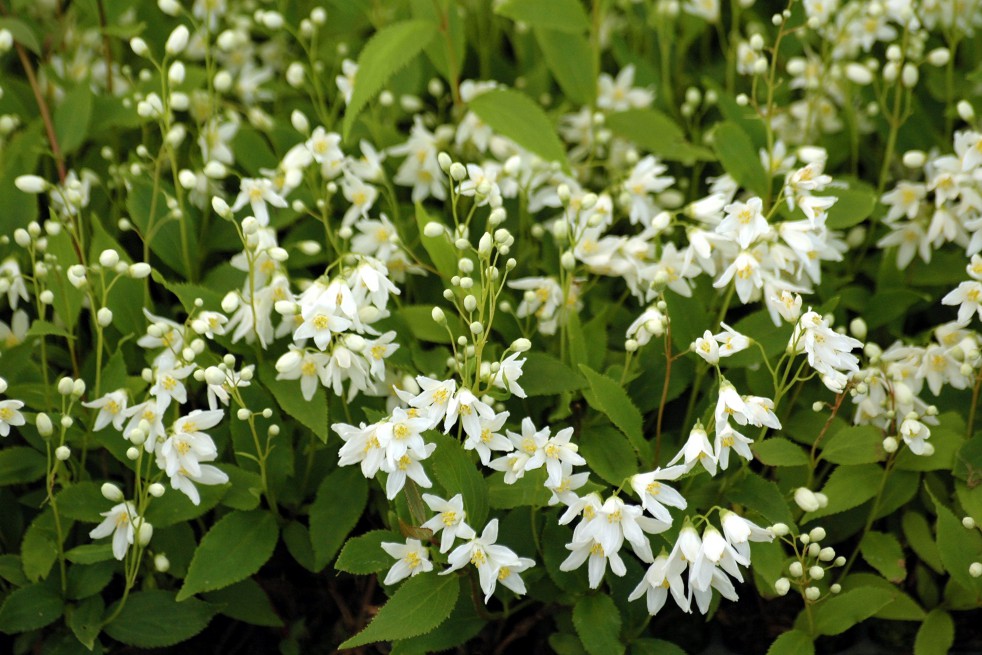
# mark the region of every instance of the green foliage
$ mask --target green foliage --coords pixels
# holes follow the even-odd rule
[[[879,610],[891,602],[894,598],[894,594],[884,589],[872,587],[861,587],[838,594],[827,599],[816,608],[815,615],[815,628],[818,634],[827,635],[834,635],[842,633],[858,623],[872,616]]]
[[[210,622],[216,611],[215,607],[206,602],[190,598],[178,602],[173,592],[162,590],[151,590],[132,593],[123,606],[119,608],[121,601],[110,606],[107,611],[112,620],[105,624],[104,631],[114,639],[125,644],[142,648],[157,648],[170,646],[190,638],[203,630]]]
[[[642,417],[640,412],[620,385],[608,377],[581,363],[580,370],[586,378],[589,384],[589,391],[585,392],[585,397],[590,406],[606,415],[611,421],[629,440],[637,453],[643,457],[647,456],[648,446],[642,431]]]
[[[14,590],[4,601],[0,609],[0,631],[11,634],[38,629],[50,624],[60,618],[64,606],[63,601],[58,592],[49,585],[44,583],[37,583]]]
[[[338,469],[325,477],[318,488],[315,500],[310,509],[310,541],[314,556],[313,567],[318,571],[324,568],[339,550],[347,535],[357,523],[367,502],[368,490],[367,484],[359,469],[350,467]]]
[[[513,20],[523,22],[531,26],[571,33],[579,33],[585,31],[589,28],[589,21],[581,3],[574,0],[541,0],[531,3],[520,0],[506,0],[496,6],[495,11],[499,14]]]
[[[537,104],[521,92],[509,89],[495,89],[478,95],[469,103],[470,109],[497,132],[548,161],[558,162],[567,167],[565,150],[562,145],[549,118]]]
[[[573,622],[578,635],[586,650],[591,655],[621,654],[625,652],[625,646],[620,639],[621,623],[621,618],[616,606],[610,596],[603,594],[592,594],[581,597],[573,608]]]
[[[939,655],[949,652],[954,642],[955,634],[954,622],[950,614],[941,608],[932,610],[919,628],[914,644],[914,655]]]
[[[379,572],[393,565],[393,558],[381,548],[381,543],[386,542],[398,543],[401,539],[397,533],[385,530],[374,530],[365,534],[348,539],[341,551],[334,566],[337,570],[355,574],[365,575]]]
[[[769,195],[770,179],[764,169],[749,137],[737,123],[727,121],[716,126],[713,135],[713,146],[717,156],[724,169],[734,177],[738,183],[760,196]]]
[[[628,139],[655,155],[666,160],[687,162],[716,160],[713,153],[704,147],[694,145],[688,142],[683,131],[671,117],[655,109],[635,109],[611,114],[606,120],[607,124],[615,133]]]

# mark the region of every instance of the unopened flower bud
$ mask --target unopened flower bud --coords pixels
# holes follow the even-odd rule
[[[777,580],[774,585],[775,590],[779,596],[784,596],[789,592],[790,588],[790,581],[786,578],[782,577]]]
[[[113,317],[113,312],[107,307],[101,307],[97,312],[97,322],[99,326],[103,327],[107,327],[112,323]]]
[[[44,438],[49,438],[53,433],[53,426],[50,417],[44,413],[38,413],[35,420],[35,424],[40,435]]]
[[[976,523],[973,517],[969,516],[962,517],[962,523],[963,527],[970,530],[976,528]]]
[[[43,193],[48,189],[49,184],[45,179],[35,175],[22,175],[15,178],[14,183],[17,188],[24,193],[37,194]]]
[[[446,317],[444,311],[439,307],[434,306],[431,312],[431,316],[434,321],[439,324],[444,324],[446,321]]]
[[[803,575],[803,567],[800,561],[794,561],[789,566],[789,572],[793,577],[798,578]]]
[[[819,509],[820,505],[818,500],[812,491],[804,487],[798,487],[794,493],[794,501],[804,512],[813,512]]]
[[[821,594],[820,589],[817,587],[811,586],[805,589],[805,595],[806,599],[810,601],[814,601],[818,600]]]
[[[188,28],[184,25],[180,25],[172,31],[165,44],[165,50],[168,55],[175,55],[180,53],[184,50],[188,43],[190,35]]]
[[[124,494],[118,486],[109,482],[105,482],[101,487],[101,492],[104,498],[112,502],[117,503],[121,502],[124,498]]]
[[[160,554],[155,555],[153,561],[155,570],[160,573],[166,573],[170,567],[170,563],[168,558],[164,554],[160,553]]]
[[[821,566],[812,566],[809,570],[809,577],[814,580],[819,580],[825,577],[825,570]]]
[[[891,454],[896,452],[899,446],[899,442],[894,436],[888,436],[883,439],[882,444],[883,449],[887,454]]]
[[[69,459],[71,455],[71,449],[67,446],[63,445],[56,448],[55,453],[55,457],[60,461],[65,461]]]
[[[142,279],[148,277],[152,270],[150,264],[143,262],[138,262],[128,266],[128,274],[131,278],[138,279]]]
[[[961,100],[956,104],[957,113],[962,120],[966,122],[972,122],[975,118],[975,112],[972,104],[965,100]]]
[[[982,562],[973,562],[969,568],[969,573],[973,578],[977,578],[982,577]]]
[[[164,485],[158,482],[154,482],[148,487],[148,491],[150,495],[156,498],[161,497],[165,493],[165,489]]]

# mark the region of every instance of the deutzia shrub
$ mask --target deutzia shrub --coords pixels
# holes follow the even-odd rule
[[[982,8],[971,2],[628,0],[313,2],[162,0],[156,2],[14,3],[0,7],[0,198],[0,628],[14,653],[101,653],[166,648],[236,653],[511,651],[606,654],[701,651],[721,641],[734,652],[803,653],[839,650],[858,635],[922,653],[982,650],[974,614],[982,603],[982,441],[975,422],[982,382],[982,129],[975,112]]]

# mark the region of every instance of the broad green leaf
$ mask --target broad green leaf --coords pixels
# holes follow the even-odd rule
[[[620,486],[625,480],[639,471],[638,457],[630,443],[622,433],[610,426],[585,427],[579,436],[579,453],[585,458],[590,469],[606,481],[615,486]]]
[[[24,534],[21,549],[21,556],[24,572],[30,581],[36,582],[48,576],[49,571],[58,557],[58,542],[53,511],[49,507],[36,516]],[[68,530],[63,519],[63,529]]]
[[[126,195],[126,208],[130,219],[141,235],[153,235],[147,240],[151,251],[173,270],[188,275],[183,257],[179,225],[176,221],[169,219],[165,195],[160,188],[155,195],[153,186],[149,180],[140,178],[134,180]],[[161,186],[171,198],[175,192],[167,185],[161,182]]]
[[[29,582],[23,571],[21,559],[18,555],[8,554],[2,554],[0,557],[0,578],[18,587],[28,586]]]
[[[86,80],[67,93],[61,103],[55,108],[53,119],[56,134],[63,154],[69,155],[75,152],[84,142],[87,136],[88,128],[92,113],[93,101],[93,94]]]
[[[397,533],[386,530],[374,530],[365,534],[348,539],[335,562],[334,569],[360,575],[366,575],[379,572],[392,566],[396,561],[380,547],[382,542],[404,543],[404,538]]]
[[[278,381],[276,369],[271,365],[264,363],[259,368],[260,379],[275,399],[285,415],[297,420],[316,435],[322,443],[327,443],[329,432],[328,407],[327,390],[319,384],[311,399],[307,400],[301,395],[298,381]]]
[[[91,481],[82,481],[65,488],[57,494],[57,500],[59,512],[62,516],[89,523],[100,523],[103,519],[101,513],[109,511],[113,504],[104,497],[101,492],[101,485]]]
[[[972,577],[968,571],[972,563],[978,560],[982,547],[982,537],[977,530],[967,530],[956,516],[932,494],[937,514],[937,543],[942,563],[952,579],[967,590],[975,594],[977,600],[982,594],[982,579]]]
[[[504,483],[504,473],[496,472],[487,478],[490,507],[497,509],[511,509],[522,506],[542,507],[547,504],[551,493],[543,486],[546,480],[546,474],[544,470],[536,470],[527,473],[512,484]]]
[[[813,512],[806,514],[806,519],[811,521],[821,517],[831,515],[856,507],[875,497],[883,476],[883,470],[878,464],[863,464],[861,465],[845,465],[837,467],[829,477],[822,491],[828,498],[828,505]]]
[[[871,296],[865,308],[864,315],[867,325],[870,330],[883,326],[895,319],[908,315],[915,303],[930,301],[931,299],[929,295],[906,288],[899,289],[887,289],[879,291]]]
[[[625,646],[620,637],[622,620],[619,611],[611,597],[605,594],[596,594],[586,595],[579,599],[573,609],[573,624],[584,647],[590,655],[617,655],[625,652]]]
[[[184,494],[173,490],[153,500],[146,512],[146,519],[156,528],[168,527],[200,517],[215,507],[226,493],[227,485],[197,485],[200,498],[200,503],[196,505]]]
[[[91,564],[109,560],[114,558],[111,543],[101,543],[97,544],[83,544],[67,551],[65,554],[68,561],[79,564]]]
[[[279,536],[279,531],[273,515],[260,509],[250,512],[232,512],[217,522],[202,539],[196,550],[183,585],[176,600],[183,601],[198,593],[220,589],[244,579],[257,572],[271,557]]]
[[[740,504],[756,512],[770,524],[782,522],[793,526],[794,521],[786,499],[775,482],[765,479],[745,468],[743,476],[737,480],[727,492],[727,501]]]
[[[974,488],[982,478],[982,436],[974,436],[963,443],[956,454],[955,460],[952,469],[952,475],[959,480],[971,483]]]
[[[451,85],[459,80],[454,80],[455,72],[458,77],[465,62],[467,51],[465,40],[464,20],[459,11],[454,11],[453,4],[445,1],[436,3],[431,0],[411,0],[410,4],[413,18],[425,20],[439,24],[443,22],[443,13],[446,13],[446,27],[449,32],[449,40],[443,35],[430,42],[425,49],[426,54],[432,64]],[[452,61],[450,57],[452,48]]]
[[[800,630],[790,630],[780,635],[771,645],[767,651],[767,655],[814,655],[815,649],[813,640],[808,634]]]
[[[50,624],[62,616],[63,602],[57,591],[52,587],[42,582],[15,590],[7,597],[0,608],[0,632],[11,634],[38,629]]]
[[[27,226],[29,222],[38,218],[39,211],[38,207],[40,198],[27,196],[16,187],[14,182],[17,176],[36,171],[39,158],[43,148],[39,147],[42,140],[42,122],[40,118],[36,118],[25,127],[9,136],[4,147],[3,156],[0,161],[0,203],[5,209],[0,215],[0,233],[10,235],[17,228]]]
[[[67,587],[66,600],[80,600],[97,594],[108,585],[114,574],[118,571],[122,574],[122,568],[118,562],[103,561],[89,565],[76,564],[68,568],[67,577]]]
[[[358,115],[367,103],[381,90],[390,77],[412,61],[429,43],[437,35],[437,25],[433,22],[425,20],[409,20],[392,24],[377,31],[368,41],[358,56],[358,69],[350,101],[345,112],[343,126],[343,136],[347,137]]]
[[[520,21],[532,27],[552,29],[572,33],[582,33],[589,29],[590,23],[581,2],[574,0],[506,0],[495,7],[496,13],[516,21]]]
[[[339,645],[341,650],[381,641],[393,641],[425,634],[438,626],[448,618],[453,610],[460,592],[460,585],[456,575],[439,575],[435,571],[416,575],[403,583],[364,630]]]
[[[0,451],[0,486],[28,483],[44,477],[47,467],[45,456],[32,448],[20,446],[9,446]]]
[[[713,147],[724,169],[728,173],[742,186],[762,197],[767,195],[771,182],[750,139],[740,126],[734,122],[727,121],[717,124],[713,132]]]
[[[266,168],[275,169],[279,161],[262,132],[248,125],[243,125],[238,128],[231,144],[235,155],[236,162],[241,165],[249,175],[256,176],[261,175],[260,169]]]
[[[54,336],[66,339],[75,339],[76,337],[70,332],[64,328],[47,321],[40,319],[35,319],[32,323],[26,334],[27,337]]]
[[[589,384],[589,391],[584,394],[590,406],[606,415],[616,427],[626,435],[634,448],[640,455],[645,456],[648,451],[648,445],[644,437],[641,413],[633,403],[622,386],[610,378],[597,372],[582,363],[579,367]]]
[[[906,562],[901,545],[893,534],[874,531],[870,531],[864,537],[860,546],[862,555],[865,561],[878,571],[888,580],[895,583],[901,583],[906,577]]]
[[[172,591],[158,590],[150,590],[131,593],[125,605],[113,621],[104,627],[105,632],[114,639],[125,644],[142,648],[158,648],[170,646],[189,639],[203,630],[211,620],[217,610],[211,604],[195,599],[188,599],[178,603]],[[119,605],[119,600],[106,610],[111,616]]]
[[[420,240],[439,274],[446,282],[459,273],[458,264],[460,255],[451,242],[445,226],[441,221],[434,219],[428,214],[421,203],[416,203],[415,214]],[[425,235],[426,227],[430,222],[435,222],[445,228],[440,235],[432,237]]]
[[[470,103],[470,108],[489,126],[497,133],[514,141],[519,145],[546,160],[560,162],[564,168],[568,168],[565,149],[558,137],[552,123],[540,106],[525,94],[511,89],[495,89],[476,96]]]
[[[873,616],[879,619],[905,621],[922,621],[926,614],[919,604],[910,596],[902,591],[898,587],[878,575],[871,573],[856,573],[848,576],[842,581],[843,589],[847,591],[859,587],[874,587],[886,590],[894,595],[894,600],[876,612]]]
[[[630,655],[686,655],[686,651],[674,643],[660,639],[642,638],[644,639],[636,639],[631,642]]]
[[[548,644],[557,655],[587,655],[587,651],[583,647],[582,643],[577,636],[568,632],[553,632],[548,639]]]
[[[860,223],[872,214],[877,202],[876,191],[868,184],[858,180],[848,180],[846,187],[832,185],[821,191],[822,196],[835,196],[838,200],[828,209],[826,223],[829,228],[836,229],[845,229]],[[838,177],[836,182],[843,182]]]
[[[20,44],[38,56],[42,54],[40,43],[29,25],[18,19],[5,17],[0,19],[0,29],[5,29],[10,32],[16,42]]]
[[[815,609],[815,626],[817,634],[826,635],[834,635],[842,633],[858,623],[870,617],[893,600],[894,594],[887,590],[871,587],[860,587],[829,597]]]
[[[930,444],[934,447],[934,452],[929,456],[922,456],[916,455],[908,448],[903,449],[899,454],[895,463],[895,468],[903,470],[925,471],[936,470],[951,470],[955,463],[958,451],[966,442],[963,432],[959,432],[939,426],[931,426]]]
[[[295,561],[304,568],[313,573],[317,573],[314,563],[314,554],[308,528],[298,521],[292,521],[284,527],[282,534],[282,539],[288,551]]]
[[[882,448],[883,432],[878,427],[868,425],[846,427],[830,436],[821,452],[821,458],[829,462],[837,464],[868,464],[880,461],[884,458],[884,452]]]
[[[943,609],[937,608],[929,613],[917,632],[914,645],[914,655],[945,655],[949,652],[954,642],[955,634],[955,626],[951,615]]]
[[[597,77],[593,70],[593,55],[588,41],[584,35],[540,27],[536,27],[534,33],[545,60],[561,89],[570,100],[579,105],[589,105],[594,101],[597,88],[596,81]]]
[[[458,493],[462,493],[467,516],[467,523],[473,525],[483,525],[487,518],[489,506],[487,486],[483,476],[468,454],[457,440],[443,434],[435,434],[434,439],[438,446],[431,457],[433,465],[432,471],[437,480],[446,492],[446,499]]]
[[[368,485],[359,467],[342,467],[327,475],[319,485],[315,499],[310,509],[309,526],[311,544],[315,557],[314,561],[315,569],[319,571],[327,565],[340,548],[348,534],[356,525],[365,507],[368,496]]]
[[[217,467],[229,476],[229,484],[228,488],[221,498],[221,504],[229,508],[245,511],[255,510],[259,505],[262,494],[262,480],[259,473],[248,471],[233,465],[223,463]]]
[[[716,160],[713,152],[704,147],[694,145],[687,141],[685,133],[671,117],[656,109],[637,109],[609,114],[604,124],[616,134],[659,157],[666,160],[687,162]]]
[[[423,635],[395,642],[391,655],[427,654],[447,651],[453,648],[464,644],[476,635],[488,622],[478,615],[473,601],[466,588],[461,591],[454,609],[448,618],[433,630]],[[466,584],[461,577],[460,584]]]
[[[528,396],[553,396],[564,392],[577,390],[586,386],[586,382],[580,374],[555,357],[545,352],[530,351],[525,354],[526,359],[520,383]]]
[[[902,520],[903,533],[906,541],[919,558],[923,562],[938,573],[942,573],[944,569],[933,533],[924,515],[916,511],[911,510],[904,513]]]
[[[283,627],[283,621],[276,613],[265,590],[254,579],[248,578],[226,588],[204,594],[204,599],[219,609],[219,613],[229,617],[249,624],[270,627]]]
[[[87,598],[66,613],[66,622],[74,635],[84,646],[90,650],[94,648],[95,639],[101,631],[103,614],[105,609],[104,601],[101,596],[96,595]]]
[[[752,450],[760,461],[769,466],[782,467],[805,466],[809,464],[809,457],[801,447],[786,439],[779,437],[772,437],[763,441],[757,442],[753,445]]]

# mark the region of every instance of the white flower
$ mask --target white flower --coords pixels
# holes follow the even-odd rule
[[[508,356],[501,362],[498,370],[492,380],[494,386],[502,389],[506,389],[515,396],[519,398],[526,398],[527,396],[523,388],[517,382],[523,372],[523,367],[527,358],[518,359],[521,353],[515,352]]]
[[[732,203],[724,207],[726,215],[716,228],[718,234],[732,238],[743,249],[747,248],[770,229],[767,221],[762,212],[762,200],[758,197],[752,197],[746,203],[740,202]]]
[[[433,569],[433,565],[429,558],[427,549],[423,547],[419,540],[410,538],[403,544],[388,542],[381,542],[381,547],[387,553],[398,560],[389,570],[383,582],[386,585],[392,585],[408,577],[412,577],[422,572],[428,572]]]
[[[348,466],[356,463],[360,465],[364,477],[370,479],[375,477],[385,459],[385,451],[380,442],[377,435],[379,423],[368,425],[361,423],[358,427],[347,424],[337,423],[330,426],[345,443],[339,450],[339,466]]]
[[[264,178],[243,178],[240,187],[240,191],[234,203],[231,207],[231,211],[237,211],[249,203],[254,216],[262,227],[268,226],[270,221],[267,203],[277,207],[288,207],[288,202],[276,190],[272,181]]]
[[[534,560],[519,557],[509,548],[496,544],[498,533],[498,519],[493,519],[487,525],[479,538],[474,538],[453,550],[448,557],[449,567],[440,573],[443,575],[448,574],[461,568],[469,563],[474,564],[478,570],[481,587],[485,594],[485,603],[489,600],[495,589],[498,581],[517,593],[525,594],[525,586],[518,574],[534,565]]]
[[[680,608],[685,612],[689,612],[690,601],[685,594],[683,582],[681,576],[686,567],[685,562],[679,559],[671,559],[662,552],[654,561],[648,569],[641,581],[628,597],[629,602],[635,600],[642,596],[646,596],[647,609],[650,615],[656,615],[664,605],[667,599],[669,591]]]
[[[654,94],[649,90],[633,87],[635,70],[633,65],[627,65],[618,74],[616,80],[606,73],[600,73],[597,84],[597,106],[602,109],[615,112],[648,107],[653,100]]]
[[[337,308],[330,306],[327,302],[319,301],[309,305],[301,305],[301,315],[303,322],[296,330],[292,337],[296,341],[312,337],[318,349],[326,350],[333,335],[348,329],[352,325],[350,320],[336,313]]]
[[[978,314],[981,321],[982,319],[982,283],[976,280],[961,282],[958,287],[945,295],[942,299],[942,304],[958,306],[958,322],[963,325],[967,325],[974,314]]]
[[[727,541],[736,551],[742,557],[749,562],[750,558],[749,541],[762,542],[772,542],[775,535],[769,530],[763,528],[729,510],[722,510],[721,515],[721,521],[724,535]]]
[[[90,531],[89,538],[99,539],[113,534],[112,547],[114,557],[119,560],[123,560],[129,545],[134,543],[135,534],[134,523],[138,517],[134,505],[127,501],[114,506],[108,511],[100,514],[104,519],[100,524]]]
[[[24,403],[18,400],[4,400],[0,402],[0,436],[7,437],[9,434],[11,426],[20,426],[25,424],[25,419],[19,409],[23,407]]]
[[[431,494],[423,494],[422,499],[432,511],[438,514],[422,524],[421,528],[432,530],[434,535],[442,531],[440,552],[445,553],[449,551],[456,538],[467,540],[473,539],[476,535],[474,531],[465,521],[466,515],[463,504],[463,498],[461,494],[456,495],[448,501]]]
[[[499,433],[508,417],[510,412],[502,412],[491,418],[479,417],[480,427],[480,434],[477,438],[467,435],[463,445],[466,450],[476,450],[483,465],[488,466],[492,451],[512,451],[514,447],[511,441]]]
[[[663,484],[663,481],[675,480],[686,470],[684,465],[676,465],[664,469],[658,468],[653,471],[632,476],[630,480],[631,487],[640,498],[644,509],[657,519],[670,525],[672,522],[672,518],[665,505],[684,510],[687,506],[687,502],[681,494],[670,486]]]
[[[713,449],[709,442],[707,434],[701,423],[697,423],[691,431],[689,437],[683,447],[669,463],[670,466],[683,459],[688,472],[698,463],[701,463],[706,470],[714,477],[716,473],[717,461]]]
[[[407,478],[411,479],[423,488],[430,488],[432,484],[421,465],[420,461],[429,457],[436,448],[436,444],[431,443],[418,450],[409,450],[392,466],[387,466],[383,459],[382,470],[389,474],[386,483],[386,494],[388,499],[392,500],[404,486]]]
[[[179,404],[187,403],[187,392],[183,380],[187,378],[196,367],[192,364],[178,368],[169,367],[156,370],[155,383],[148,392],[154,396],[162,410],[166,409],[170,404],[172,400],[176,400]]]
[[[119,389],[91,402],[85,402],[81,404],[86,407],[99,410],[92,431],[99,431],[111,422],[116,430],[121,431],[126,417],[125,411],[128,403],[127,395],[125,390]]]

